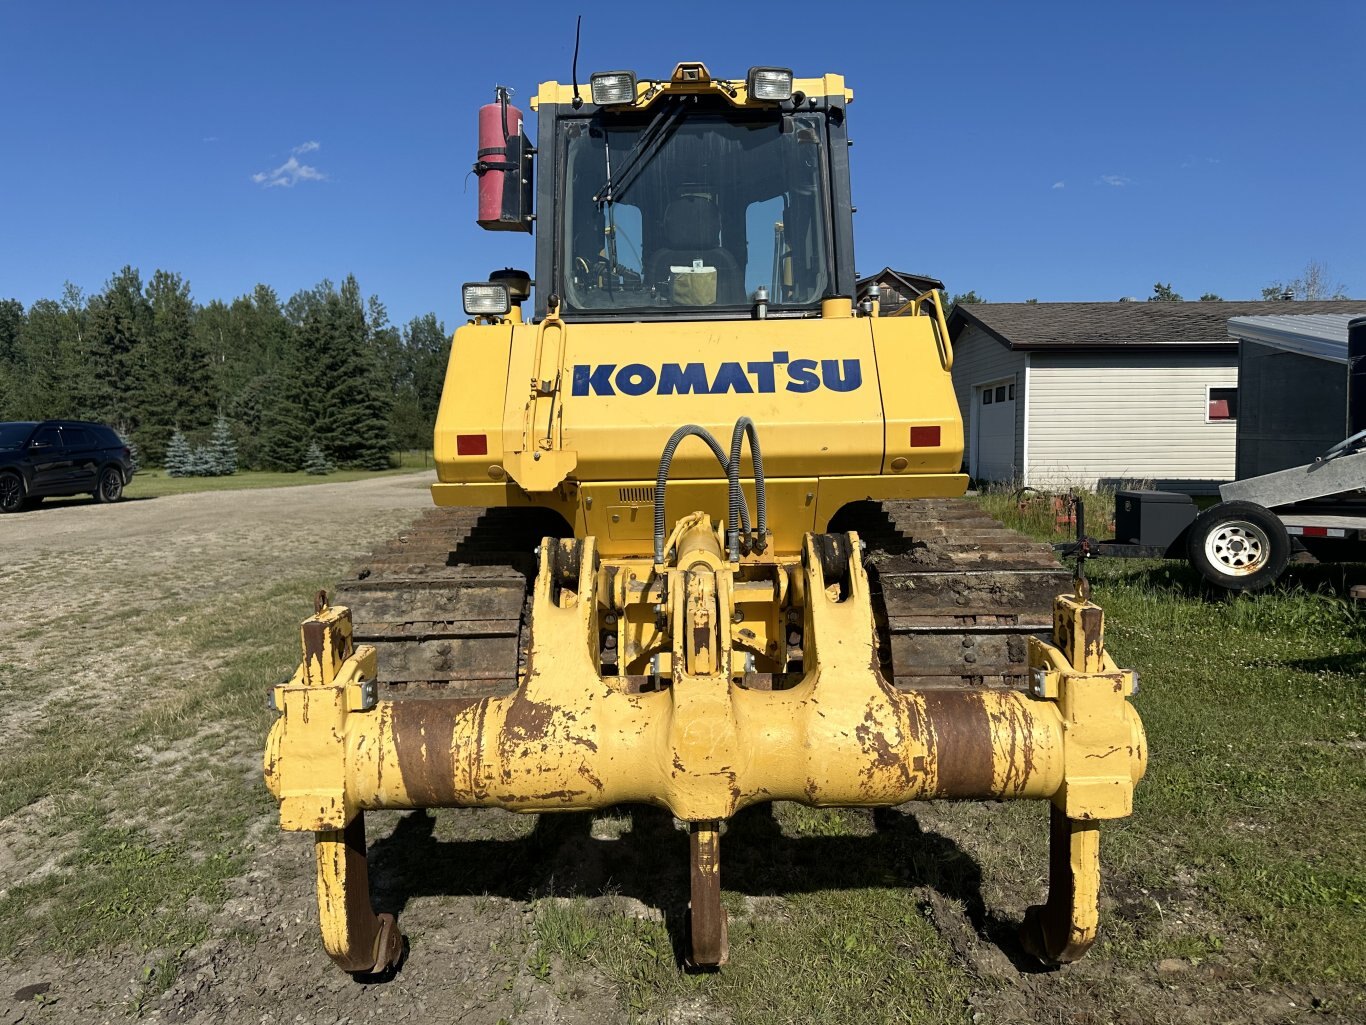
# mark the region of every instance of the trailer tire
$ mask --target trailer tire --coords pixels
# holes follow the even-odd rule
[[[1190,563],[1208,582],[1230,591],[1256,591],[1271,585],[1284,571],[1290,555],[1290,540],[1282,522],[1274,513],[1252,502],[1231,501],[1219,503],[1199,514],[1190,528],[1187,540],[1187,553]]]

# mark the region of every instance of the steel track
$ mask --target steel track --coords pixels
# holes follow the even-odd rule
[[[1071,589],[1071,579],[1048,546],[1007,529],[965,498],[860,504],[842,514],[831,530],[857,530],[864,541],[884,669],[900,688],[1024,687],[1027,636],[1050,631],[1052,596]],[[339,586],[335,600],[352,608],[356,640],[377,646],[381,685],[389,698],[498,695],[514,691],[529,635],[529,594],[536,563],[534,551],[543,536],[563,534],[564,526],[556,517],[519,510],[434,508],[403,533],[363,559],[350,579]]]

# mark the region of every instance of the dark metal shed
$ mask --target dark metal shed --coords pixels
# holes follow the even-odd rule
[[[1239,341],[1239,368],[1237,401],[1236,476],[1239,480],[1306,464],[1347,436],[1347,401],[1348,322],[1361,314],[1327,313],[1322,314],[1233,317],[1228,322],[1228,334]]]

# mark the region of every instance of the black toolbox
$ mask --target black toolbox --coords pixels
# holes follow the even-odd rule
[[[1181,493],[1147,490],[1122,490],[1115,493],[1115,540],[1121,544],[1134,544],[1168,549],[1180,538],[1196,517],[1197,509],[1191,496]]]

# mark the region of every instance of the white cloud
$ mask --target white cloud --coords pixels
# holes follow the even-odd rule
[[[301,181],[327,181],[327,175],[315,167],[299,162],[298,156],[320,149],[320,143],[310,140],[292,149],[290,158],[283,164],[272,170],[255,173],[251,177],[252,181],[264,188],[281,187],[292,187]]]
[[[1113,174],[1100,175],[1098,182],[1104,184],[1114,187],[1123,187],[1132,183],[1132,179],[1121,175]]]
[[[1059,181],[1055,181],[1051,187],[1054,190],[1060,190],[1066,188],[1066,182],[1062,180],[1057,180]]]

